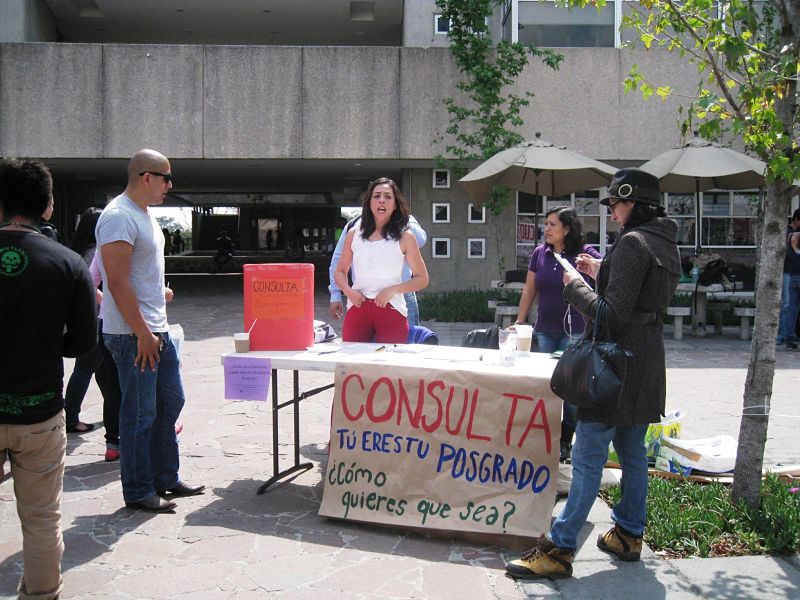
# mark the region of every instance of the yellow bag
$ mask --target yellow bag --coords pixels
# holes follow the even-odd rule
[[[648,427],[644,440],[645,445],[647,449],[647,455],[648,459],[654,459],[658,452],[658,448],[662,437],[680,438],[681,426],[681,421],[687,414],[677,410],[668,413],[663,417],[659,423],[651,423]],[[609,449],[608,462],[619,463],[618,457],[611,442]]]

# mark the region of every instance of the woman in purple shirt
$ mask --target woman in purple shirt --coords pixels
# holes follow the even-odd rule
[[[538,294],[539,299],[537,317],[534,327],[539,352],[551,353],[557,350],[564,350],[568,345],[577,341],[584,332],[585,320],[577,310],[569,306],[562,298],[564,270],[552,254],[559,253],[574,266],[579,253],[584,253],[596,258],[603,258],[595,248],[584,244],[581,225],[574,210],[564,205],[547,211],[545,222],[545,244],[535,248],[530,260],[528,273],[520,301],[516,324],[526,324],[531,305]],[[562,462],[568,458],[576,425],[576,407],[565,403],[562,424],[560,458]]]

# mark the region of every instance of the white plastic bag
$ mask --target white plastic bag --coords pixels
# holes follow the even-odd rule
[[[714,437],[692,440],[678,439],[667,437],[662,438],[658,451],[658,455],[668,460],[679,462],[682,466],[713,473],[722,473],[732,471],[735,466],[737,451],[737,441],[732,436],[720,435]]]
[[[319,343],[332,340],[336,338],[336,334],[332,327],[328,323],[314,319],[313,326],[314,324],[314,342]]]

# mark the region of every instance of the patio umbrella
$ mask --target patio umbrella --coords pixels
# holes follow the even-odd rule
[[[537,132],[534,141],[526,142],[495,154],[458,181],[473,201],[479,204],[486,200],[493,186],[499,185],[536,195],[558,196],[606,186],[618,169],[564,148],[555,147],[550,143],[541,139],[541,134]]]
[[[696,136],[681,147],[664,152],[639,167],[659,178],[662,193],[695,193],[695,217],[696,237],[695,255],[699,254],[702,248],[699,227],[700,219],[699,192],[713,189],[730,190],[752,189],[763,187],[766,164],[745,154],[721,146]]]

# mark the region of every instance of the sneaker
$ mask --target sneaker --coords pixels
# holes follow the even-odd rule
[[[104,458],[106,462],[112,462],[118,460],[120,456],[120,451],[115,449],[107,448],[105,452]]]
[[[640,560],[640,556],[642,548],[642,538],[634,536],[616,524],[613,528],[598,537],[597,544],[598,548],[614,555],[621,560],[630,562]]]
[[[794,350],[798,348],[798,346],[795,342],[791,341],[787,341],[786,344],[786,349],[789,350]]]
[[[557,548],[549,538],[542,536],[536,546],[522,555],[519,559],[513,560],[506,564],[506,574],[515,579],[532,580],[544,578],[553,579],[562,579],[571,577],[573,572],[574,553],[567,549]]]

